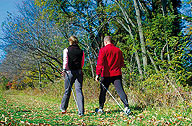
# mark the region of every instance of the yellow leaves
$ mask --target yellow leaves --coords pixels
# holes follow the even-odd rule
[[[27,30],[23,30],[22,33],[27,33],[28,31]]]
[[[35,4],[36,6],[40,6],[41,5],[39,0],[35,0]]]
[[[188,105],[192,107],[192,102],[189,102]]]
[[[141,113],[138,115],[136,116],[139,117],[141,119],[145,118],[144,117],[143,113]]]
[[[35,5],[38,6],[45,6],[46,5],[46,1],[44,0],[35,0]]]
[[[41,5],[44,6],[45,6],[46,2],[43,0],[41,0]]]
[[[150,42],[151,40],[147,38],[146,41],[146,42]]]

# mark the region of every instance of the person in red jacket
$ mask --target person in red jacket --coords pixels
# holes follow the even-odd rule
[[[99,81],[99,77],[101,76],[101,83],[103,83],[106,88],[106,89],[101,85],[100,86],[99,106],[99,108],[96,112],[99,113],[103,113],[103,109],[105,101],[105,98],[107,90],[109,87],[110,83],[113,83],[117,92],[120,97],[120,98],[123,103],[125,108],[124,111],[127,115],[128,114],[131,112],[129,108],[128,99],[127,101],[127,96],[124,91],[122,84],[122,74],[121,69],[124,65],[124,60],[122,52],[120,49],[112,44],[112,40],[111,36],[106,36],[104,39],[104,47],[100,49],[97,62],[96,71],[96,76],[95,80],[98,81]]]

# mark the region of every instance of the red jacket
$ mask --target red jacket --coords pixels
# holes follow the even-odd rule
[[[101,77],[110,77],[115,76],[122,75],[121,69],[124,65],[124,60],[122,52],[119,48],[115,47],[113,44],[109,44],[104,47],[100,49],[98,59],[97,61],[96,72],[97,75],[101,75]]]

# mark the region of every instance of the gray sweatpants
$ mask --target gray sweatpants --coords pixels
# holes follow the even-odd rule
[[[61,109],[66,110],[68,106],[69,100],[71,93],[71,86],[72,88],[74,81],[75,83],[76,97],[77,101],[79,114],[84,114],[84,98],[82,90],[83,78],[82,70],[69,70],[71,71],[67,71],[68,75],[65,73],[65,92],[62,99],[61,104]]]

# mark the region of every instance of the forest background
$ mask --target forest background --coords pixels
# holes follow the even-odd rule
[[[96,100],[98,99],[99,88],[98,83],[94,82],[96,63],[99,49],[103,47],[103,40],[106,35],[112,36],[114,44],[123,51],[126,67],[122,69],[123,77],[123,85],[128,95],[129,103],[133,106],[139,107],[142,111],[148,108],[176,108],[178,107],[188,114],[186,117],[190,117],[191,107],[192,63],[192,10],[185,8],[181,9],[182,5],[191,5],[191,1],[169,0],[27,0],[18,6],[20,15],[14,15],[8,12],[7,20],[3,22],[2,27],[4,34],[3,41],[6,42],[6,56],[0,65],[1,85],[1,90],[6,94],[8,89],[25,91],[47,95],[60,99],[64,93],[63,79],[60,73],[62,70],[62,62],[63,49],[69,46],[68,39],[71,35],[77,36],[79,40],[79,44],[85,53],[85,64],[83,68],[84,78],[84,85],[83,89],[87,99],[92,98]],[[111,88],[113,95],[118,96],[113,88]]]

